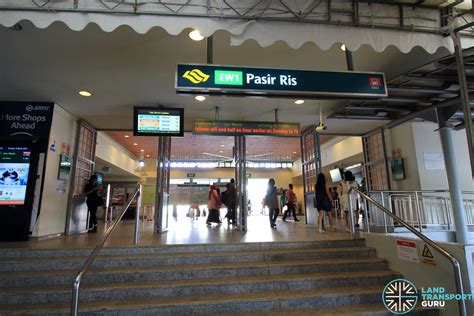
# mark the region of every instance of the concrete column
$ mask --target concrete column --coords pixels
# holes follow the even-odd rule
[[[462,192],[459,179],[458,172],[456,165],[455,151],[452,139],[452,133],[451,129],[445,126],[441,126],[439,130],[442,146],[445,164],[449,187],[455,227],[455,234],[457,243],[466,244],[468,243],[468,232],[466,216],[462,198]]]

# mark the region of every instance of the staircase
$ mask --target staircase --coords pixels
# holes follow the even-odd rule
[[[381,302],[381,293],[387,282],[400,276],[395,272],[388,270],[387,262],[376,257],[373,249],[366,247],[364,239],[300,242],[183,245],[125,248],[104,248],[91,269],[86,275],[81,286],[79,313],[90,315],[207,315],[214,314],[237,315],[320,315],[324,314],[351,315],[390,315]],[[24,314],[45,315],[67,315],[70,309],[71,287],[74,278],[91,249],[26,250],[20,249],[1,249],[0,254],[0,315]],[[411,315],[433,315],[426,311],[419,311]]]

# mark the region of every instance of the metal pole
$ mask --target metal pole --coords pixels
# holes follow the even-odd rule
[[[385,234],[388,234],[388,230],[386,220],[386,216],[385,212],[383,212],[383,216],[384,226]],[[385,207],[384,194],[385,193],[381,192],[381,204],[384,208]]]
[[[351,195],[350,193],[346,193],[348,194],[349,208],[350,226],[351,234],[351,238],[354,239],[355,239],[355,229],[354,222],[353,205]]]
[[[220,109],[217,105],[215,108],[215,120],[218,121],[219,119],[219,115]]]
[[[418,192],[415,191],[415,209],[417,213],[418,220],[419,226],[419,231],[422,232],[422,225],[421,214],[418,203]]]
[[[450,219],[451,221],[449,214],[449,205],[447,199],[448,198],[444,198],[445,207],[446,213],[447,226],[448,230],[452,229],[449,227],[451,226]]]
[[[105,223],[108,223],[109,219],[108,220],[110,209],[110,192],[111,186],[109,183],[107,186],[106,193],[106,197],[105,214]],[[112,221],[113,220],[112,215],[111,213],[110,215],[110,221]]]
[[[468,242],[468,232],[466,216],[462,198],[462,192],[458,174],[454,147],[452,139],[451,129],[441,124],[439,130],[442,146],[445,164],[449,187],[455,227],[456,243],[467,244]]]
[[[466,75],[465,71],[463,55],[461,42],[459,33],[453,33],[452,37],[454,45],[458,76],[459,80],[460,97],[464,115],[464,121],[466,132],[467,141],[469,156],[470,158],[471,174],[474,178],[474,142],[473,127],[471,115],[471,109],[470,104],[469,91],[467,85]]]
[[[349,71],[353,71],[354,70],[353,59],[352,53],[346,46],[345,54],[346,58],[347,68]]]
[[[136,210],[135,214],[135,218],[134,237],[134,245],[137,245],[139,241],[139,217],[141,205],[141,197],[142,185],[140,185],[139,190],[139,192],[136,198],[137,198]]]
[[[206,38],[206,58],[207,64],[212,64],[213,62],[213,37],[212,35]]]
[[[278,109],[274,109],[275,121],[277,124],[279,121],[279,111]]]

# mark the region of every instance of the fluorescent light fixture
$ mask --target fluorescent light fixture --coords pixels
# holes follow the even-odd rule
[[[189,33],[189,37],[193,40],[196,41],[200,41],[204,39],[204,36],[202,36],[199,30],[195,29]]]
[[[346,47],[345,44],[342,44],[340,47],[340,48],[342,51],[346,51]]]
[[[85,97],[89,97],[92,96],[92,93],[88,91],[83,90],[78,92],[79,94],[80,95]]]
[[[356,164],[349,166],[346,168],[344,169],[352,169],[357,168],[363,166],[361,165],[363,164],[360,163]]]
[[[305,101],[301,99],[297,100],[293,103],[300,105],[298,104],[303,104]]]
[[[195,97],[195,101],[196,100],[201,102],[206,100],[206,97],[201,95],[199,95]]]

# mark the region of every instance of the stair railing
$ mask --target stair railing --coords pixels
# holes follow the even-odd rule
[[[101,242],[96,246],[88,257],[84,264],[82,268],[77,275],[73,283],[71,306],[71,316],[77,316],[78,312],[79,304],[79,296],[80,286],[82,279],[104,246],[110,236],[124,215],[131,205],[134,199],[139,197],[140,193],[140,187],[138,187],[129,198],[125,207],[120,214],[115,220],[112,225],[108,228]],[[140,203],[137,203],[137,207],[135,215],[135,223],[134,240],[134,244],[138,244],[138,233],[139,213],[139,209]]]
[[[459,262],[453,255],[423,234],[414,227],[405,222],[404,220],[394,214],[389,210],[369,196],[360,191],[359,189],[353,187],[348,190],[350,226],[352,240],[355,239],[355,229],[353,205],[351,195],[352,192],[356,192],[361,197],[378,208],[398,223],[403,226],[434,249],[451,262],[453,269],[457,293],[463,295],[464,291],[460,266]],[[466,304],[464,300],[459,300],[458,303],[460,314],[462,316],[466,316],[467,314]],[[365,213],[366,223],[369,226],[367,208],[364,208]],[[370,232],[369,227],[367,225],[368,232]]]

